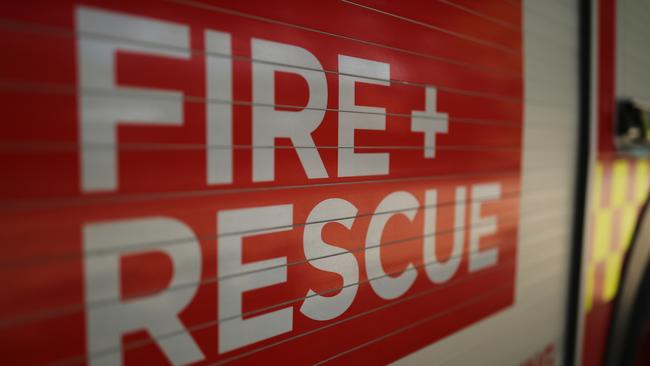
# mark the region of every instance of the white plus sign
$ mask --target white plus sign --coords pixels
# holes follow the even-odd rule
[[[440,113],[436,111],[437,103],[437,90],[433,87],[426,87],[425,92],[425,111],[413,111],[411,118],[411,128],[412,132],[420,132],[424,133],[424,157],[430,159],[435,158],[436,133],[448,133],[448,114],[444,113]]]

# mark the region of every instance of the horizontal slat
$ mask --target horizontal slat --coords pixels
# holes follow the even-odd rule
[[[415,24],[425,28],[445,33],[478,44],[511,53],[517,52],[520,45],[516,40],[520,30],[516,26],[482,14],[471,9],[448,1],[439,1],[439,3],[449,6],[437,6],[436,2],[430,2],[420,8],[417,3],[403,3],[398,6],[391,1],[342,0],[343,2],[361,7],[367,10]],[[486,26],[487,24],[460,23],[447,20],[445,26],[460,28],[472,35],[461,33],[432,24],[436,21],[443,22],[445,18],[452,19],[460,15],[451,13],[449,7],[455,8],[473,16],[477,16],[482,19],[487,19],[500,26],[501,37],[496,36],[490,32],[494,27]],[[445,14],[444,18],[437,14]],[[473,17],[463,17],[469,20]],[[486,37],[493,38],[489,41]],[[509,31],[504,31],[504,27]]]
[[[438,92],[438,96],[443,102],[454,109],[439,110],[440,113],[449,113],[449,117],[424,116],[401,113],[386,113],[367,111],[355,111],[330,107],[326,108],[314,108],[303,105],[278,103],[270,104],[238,99],[231,100],[201,97],[197,95],[183,95],[180,99],[186,103],[202,105],[229,105],[245,107],[261,107],[272,111],[276,109],[291,111],[312,110],[339,113],[393,117],[420,120],[433,120],[448,119],[453,123],[462,123],[492,125],[504,125],[519,127],[520,123],[509,109],[521,106],[521,101],[516,99],[503,99],[483,101],[484,96],[479,95]],[[118,101],[123,99],[138,100],[144,103],[158,101],[167,101],[178,102],[179,98],[159,94],[154,91],[137,91],[126,89],[121,90],[94,88],[77,88],[73,86],[43,84],[4,82],[0,80],[0,92],[11,93],[16,100],[20,98],[26,103],[35,103],[38,107],[40,102],[44,104],[53,102],[54,97],[58,97],[57,102],[77,102],[76,98],[80,96],[89,96]],[[413,106],[421,104],[424,110],[424,89],[419,88],[407,90],[408,96],[419,97],[417,102],[412,99],[405,97],[395,100],[401,108],[416,111],[421,109]],[[467,115],[468,110],[460,108],[461,102],[479,105],[491,106],[494,110],[477,109],[480,115]],[[68,124],[76,121],[62,120]],[[94,120],[87,120],[92,124]]]
[[[461,5],[457,3],[452,0],[440,0],[440,2],[444,3],[462,10],[468,13],[499,25],[507,29],[516,30],[521,30],[521,26],[519,23],[509,22],[501,18],[496,17],[492,15],[483,13],[479,10],[469,7]],[[520,9],[520,4],[509,4],[512,6],[516,7],[516,9]]]
[[[28,200],[23,199],[17,200],[6,200],[0,204],[0,213],[8,213],[20,211],[26,212],[38,209],[53,209],[63,207],[82,207],[129,202],[132,203],[151,200],[163,200],[187,197],[207,197],[246,193],[250,194],[261,192],[275,192],[293,189],[306,189],[328,187],[338,187],[394,183],[420,182],[424,181],[439,182],[479,179],[500,179],[504,177],[515,177],[519,175],[519,169],[507,169],[493,170],[489,169],[485,171],[455,174],[444,174],[422,175],[410,177],[346,180],[340,179],[331,182],[315,183],[300,185],[283,185],[267,186],[261,185],[254,187],[230,188],[226,189],[210,188],[198,190],[182,190],[174,192],[163,192],[129,193],[85,196],[74,195],[42,198]],[[537,166],[530,166],[529,169],[552,170],[557,170],[551,161],[547,164],[541,164]]]
[[[504,1],[484,1],[478,2],[471,0],[449,0],[449,2],[471,9],[481,14],[492,17],[516,26],[521,24],[521,3],[514,6]]]

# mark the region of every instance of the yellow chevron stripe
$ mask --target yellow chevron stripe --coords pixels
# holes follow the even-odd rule
[[[587,270],[583,303],[583,308],[585,312],[589,312],[593,306],[594,295],[595,281],[595,265],[592,263],[588,263]]]
[[[623,258],[622,251],[615,253],[611,253],[606,260],[605,265],[604,281],[603,294],[603,301],[607,302],[613,299],[616,295],[618,289],[622,267]]]
[[[638,213],[638,206],[635,204],[629,204],[622,208],[621,212],[620,243],[622,243],[623,248],[621,248],[624,252],[628,249],[631,243],[632,237],[634,231]]]
[[[611,243],[612,237],[611,231],[612,225],[612,214],[610,210],[606,209],[600,209],[595,215],[593,244],[592,251],[592,262],[596,263],[605,260],[607,257]]]
[[[648,193],[649,186],[650,182],[650,170],[649,163],[647,159],[640,159],[636,161],[635,190],[635,198],[638,203],[641,204],[645,203]]]
[[[601,206],[602,185],[603,177],[603,165],[601,161],[597,161],[594,168],[593,187],[591,195],[591,200],[592,204],[591,207],[593,211],[597,211]]]
[[[624,159],[614,161],[612,169],[612,184],[611,201],[613,207],[621,207],[625,204],[627,193],[628,182],[629,176],[629,166],[628,161]]]

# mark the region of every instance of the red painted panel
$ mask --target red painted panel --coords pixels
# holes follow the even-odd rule
[[[616,77],[615,73],[616,67],[616,1],[605,0],[607,1],[599,1],[598,22],[599,26],[598,33],[598,112],[597,116],[598,122],[598,149],[599,157],[615,152],[614,139],[614,122],[616,118],[615,110],[616,104],[615,83]]]
[[[513,304],[519,211],[522,117],[521,16],[493,2],[470,11],[446,3],[408,4],[394,10],[389,3],[376,3],[383,12],[396,12],[397,17],[345,2],[117,1],[61,1],[53,8],[47,1],[0,4],[0,47],[13,50],[0,59],[0,90],[8,126],[0,131],[0,161],[13,172],[0,182],[1,277],[6,287],[0,298],[0,353],[7,363],[92,364],[112,355],[125,364],[167,364],[175,353],[179,364],[191,360],[203,365],[279,363],[313,364],[319,362],[384,364],[441,339]],[[81,87],[79,56],[82,39],[94,52],[92,79],[112,69],[117,87],[182,92],[180,119],[175,125],[156,126],[119,121],[114,143],[83,144],[81,127],[93,125],[82,117],[85,96],[113,96],[115,89]],[[178,328],[152,329],[138,326],[112,338],[109,332],[92,332],[96,311],[163,295],[177,295],[195,290],[176,317],[160,319]],[[131,16],[138,21],[164,21],[187,30],[190,50],[82,31],[74,12],[81,7],[113,16]],[[267,146],[254,145],[253,106],[259,106],[263,122],[279,110],[300,113],[314,96],[325,95],[321,121],[310,135],[314,146],[297,146],[284,135]],[[232,106],[232,142],[214,147],[233,151],[231,183],[207,184],[207,105]],[[304,49],[320,63],[325,88],[312,90],[302,68],[254,58],[251,43],[256,38]],[[358,111],[342,108],[339,88],[346,78],[366,71],[341,72],[341,55],[388,65],[389,77],[357,80],[350,104],[381,109]],[[114,148],[116,164],[94,165],[99,174],[116,169],[116,187],[96,193],[81,187],[83,154]],[[288,330],[265,335],[273,325],[230,335],[234,339],[256,338],[220,351],[227,323],[273,316],[279,311],[291,311]],[[359,155],[387,154],[386,172],[343,176],[338,152],[347,149]],[[431,108],[448,115],[448,129],[436,134],[435,157],[425,155],[425,134],[415,131],[413,114]],[[231,99],[209,99],[205,58],[227,60],[232,69]],[[351,287],[357,289],[350,304],[339,315],[319,320],[301,310],[309,297],[337,297]],[[385,118],[385,127],[353,130],[354,145],[343,142],[341,119]],[[423,247],[435,239],[435,257],[442,262],[459,260],[447,279],[431,280],[432,258],[426,258]],[[264,182],[253,180],[255,151],[275,155],[274,178]],[[230,35],[232,55],[206,53],[206,29]],[[279,214],[218,224],[220,218],[236,210],[277,208]],[[306,149],[317,153],[327,176],[309,178],[299,154]],[[416,276],[402,292],[386,286],[398,296],[381,295],[377,283]],[[165,219],[155,230],[136,226],[94,234],[106,226]],[[138,113],[150,113],[160,94],[125,98],[138,104]],[[123,50],[134,46],[188,53],[186,58]],[[273,103],[263,103],[253,97],[254,85],[271,85]],[[252,73],[254,66],[271,64],[282,69],[266,76]],[[99,119],[125,112],[120,108],[97,105]],[[343,212],[317,208],[332,200],[354,209]],[[101,45],[118,44],[113,60],[102,58]],[[327,223],[318,233],[329,249],[307,234],[321,222]],[[224,313],[229,301],[242,298],[238,313]],[[162,312],[165,305],[157,304],[133,323]],[[436,106],[426,99],[426,87],[437,89]],[[517,25],[505,27],[477,13],[504,19]],[[344,286],[345,272],[357,269],[353,284]],[[91,347],[103,339],[119,339],[115,346]],[[241,268],[271,260],[277,264],[251,270]],[[219,294],[230,287],[243,289],[241,296]],[[97,294],[116,285],[114,296],[92,297]],[[195,272],[198,277],[178,284],[175,279]],[[183,334],[199,349],[192,357]],[[317,263],[337,263],[335,270],[325,271]],[[123,319],[109,316],[109,329]],[[229,247],[237,237],[244,237],[238,248]],[[438,216],[434,223],[424,221],[433,211]],[[460,253],[451,254],[457,236]],[[101,68],[102,62],[115,62],[111,69]],[[254,281],[272,281],[270,286],[255,285]],[[93,240],[110,246],[93,248]],[[494,260],[480,256],[497,252]],[[381,207],[395,196],[393,206]],[[154,40],[169,35],[155,32]],[[308,254],[309,248],[326,252]],[[144,24],[140,33],[152,32]]]

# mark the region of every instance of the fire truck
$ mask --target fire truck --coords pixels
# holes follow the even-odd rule
[[[321,0],[247,1],[225,0],[25,0],[0,3],[0,103],[3,119],[0,140],[0,160],[6,171],[0,180],[0,363],[8,365],[95,366],[122,365],[650,365],[650,214],[644,215],[650,184],[650,83],[649,2],[642,0]]]

